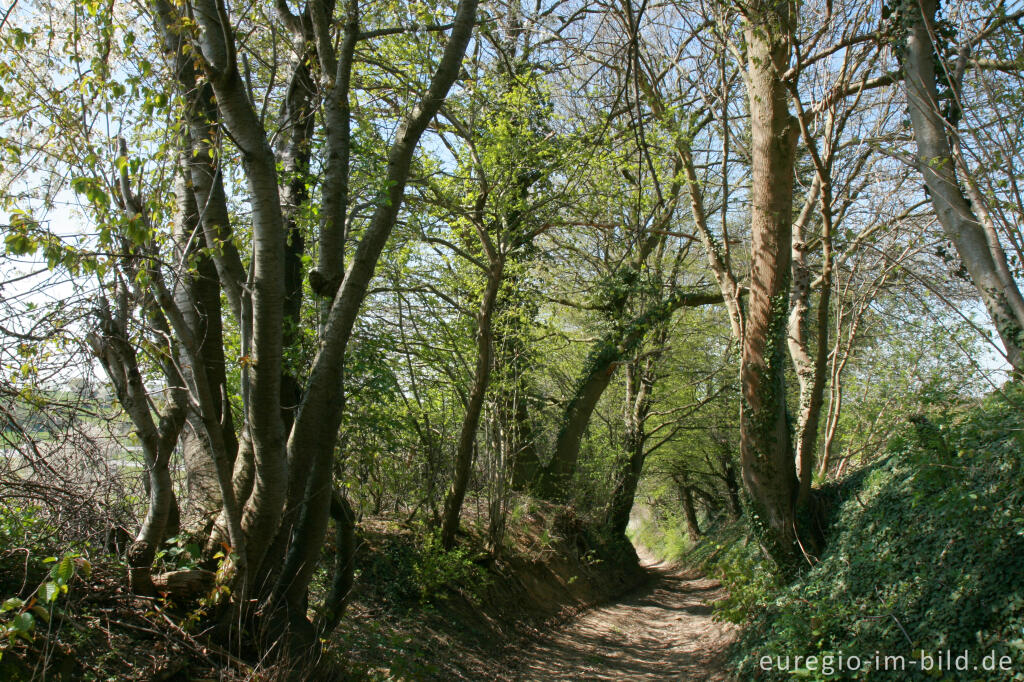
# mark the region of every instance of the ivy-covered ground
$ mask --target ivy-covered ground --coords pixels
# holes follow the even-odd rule
[[[688,555],[723,580],[731,595],[716,606],[719,617],[746,625],[733,650],[737,679],[788,679],[794,675],[810,679],[1024,679],[1024,391],[1009,384],[980,403],[936,404],[913,420],[871,465],[822,491],[829,509],[829,544],[820,559],[789,586],[776,585],[757,545],[735,523],[712,533]]]

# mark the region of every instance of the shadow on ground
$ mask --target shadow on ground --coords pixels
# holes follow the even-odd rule
[[[594,609],[516,652],[511,658],[513,663],[509,680],[663,680],[670,679],[725,680],[725,650],[736,635],[732,625],[712,621],[710,604],[725,595],[719,583],[695,573],[658,563],[641,551],[640,555],[650,576],[645,585],[617,602]]]

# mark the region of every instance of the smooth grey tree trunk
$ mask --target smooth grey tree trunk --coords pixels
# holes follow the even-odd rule
[[[981,220],[963,192],[949,137],[957,133],[940,112],[935,49],[932,41],[938,4],[937,0],[916,0],[905,4],[906,10],[912,13],[906,39],[906,48],[903,60],[904,80],[911,122],[917,145],[917,168],[922,174],[938,220],[946,237],[953,243],[976,288],[1003,343],[1008,361],[1018,373],[1024,370],[1024,300],[1007,266],[1005,254],[994,231],[988,237]]]
[[[424,131],[437,112],[457,78],[476,18],[477,0],[462,0],[458,6],[449,39],[426,92],[397,131],[388,156],[387,175],[371,221],[358,246],[332,303],[323,330],[323,344],[315,361],[288,440],[288,463],[291,473],[309,472],[302,501],[303,513],[293,530],[291,546],[278,582],[277,592],[284,594],[291,612],[304,614],[307,589],[314,570],[327,526],[331,492],[330,467],[341,421],[341,387],[338,378],[342,371],[346,348],[379,257],[397,220],[402,204],[415,150]]]

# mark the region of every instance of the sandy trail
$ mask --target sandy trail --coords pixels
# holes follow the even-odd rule
[[[710,603],[724,596],[720,583],[697,574],[652,562],[653,558],[640,553],[646,567],[653,575],[650,582],[617,602],[590,611],[520,651],[516,657],[519,663],[513,679],[522,680],[724,680],[724,650],[736,635],[732,625],[712,621]]]

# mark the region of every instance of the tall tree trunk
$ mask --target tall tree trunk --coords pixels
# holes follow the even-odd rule
[[[699,526],[691,488],[686,475],[682,474],[676,480],[677,488],[684,513],[688,536],[691,542],[695,544],[699,540],[701,533]]]
[[[786,338],[790,281],[794,160],[799,126],[788,110],[788,93],[782,76],[787,70],[795,19],[793,5],[789,0],[766,0],[746,5],[747,22],[744,31],[747,54],[747,82],[752,134],[751,227],[752,239],[750,293],[742,347],[741,368],[741,459],[743,476],[762,543],[784,573],[795,567],[798,553],[795,523],[795,504],[798,486],[786,402],[785,382]]]
[[[564,411],[552,458],[539,472],[534,491],[542,498],[553,500],[565,500],[574,474],[583,437],[595,407],[609,384],[620,359],[628,354],[641,342],[650,325],[665,316],[670,316],[679,306],[688,305],[676,296],[663,303],[653,306],[652,310],[627,323],[624,318],[633,295],[633,287],[648,258],[665,240],[665,229],[654,228],[643,239],[632,258],[619,266],[611,276],[616,284],[612,289],[616,292],[606,304],[604,311],[611,321],[612,329],[595,344],[587,358],[582,375]],[[676,200],[674,196],[654,222],[655,226],[664,226],[673,215]],[[674,192],[678,194],[679,186],[675,185]]]
[[[1002,340],[1008,360],[1018,373],[1024,370],[1024,300],[1009,270],[1004,251],[993,228],[988,234],[962,188],[949,138],[956,130],[939,110],[938,75],[936,71],[936,51],[931,37],[936,31],[935,18],[939,0],[916,0],[902,5],[910,14],[903,60],[904,79],[911,122],[917,144],[917,167],[922,174],[937,217],[945,235],[952,242],[969,274]],[[978,194],[979,208],[985,208]]]
[[[277,162],[262,122],[247,91],[237,59],[235,40],[225,6],[220,0],[199,0],[194,7],[194,15],[199,28],[198,45],[222,122],[241,149],[252,219],[252,263],[251,267],[252,343],[249,357],[251,393],[247,406],[246,423],[253,446],[255,467],[252,493],[244,507],[242,522],[245,538],[245,547],[236,549],[240,565],[247,568],[241,572],[243,602],[255,587],[254,578],[277,531],[285,500],[285,491],[279,483],[286,479],[285,435],[280,411],[281,377],[283,364],[285,255],[285,229],[279,190]]]
[[[356,542],[355,528],[356,522],[355,514],[347,499],[334,489],[331,504],[331,516],[335,525],[335,560],[329,593],[324,603],[324,607],[318,629],[321,636],[328,634],[339,624],[348,603],[354,581]]]
[[[111,382],[119,401],[131,420],[138,436],[147,473],[148,506],[147,512],[134,541],[127,551],[130,589],[135,593],[151,596],[156,594],[151,572],[156,553],[166,537],[172,509],[176,504],[168,464],[186,419],[187,403],[184,381],[176,366],[172,344],[157,345],[169,390],[167,403],[158,414],[158,421],[154,420],[135,349],[130,341],[127,327],[130,310],[126,286],[119,283],[115,289],[116,310],[111,311],[105,299],[100,299],[100,328],[89,336],[89,343]]]
[[[535,481],[541,465],[528,400],[530,387],[526,372],[532,359],[525,328],[536,318],[537,308],[514,278],[506,275],[506,285],[499,296],[497,319],[501,323],[495,328],[496,369],[501,372],[498,416],[508,440],[510,473],[509,484],[512,490],[524,491]],[[511,262],[517,274],[522,266],[520,258]],[[511,260],[516,254],[509,254]]]
[[[730,455],[729,451],[723,448],[719,453],[719,463],[722,468],[723,476],[729,501],[731,514],[733,517],[739,519],[742,515],[742,507],[739,483],[733,463],[733,459]]]
[[[566,500],[570,495],[570,485],[575,472],[583,437],[595,407],[609,384],[614,373],[620,354],[613,341],[609,346],[600,349],[605,353],[590,354],[587,371],[570,400],[564,414],[551,460],[542,470],[536,486],[536,493],[542,498],[552,500]]]
[[[288,442],[288,466],[293,475],[307,475],[302,499],[303,513],[294,527],[290,548],[275,591],[284,595],[290,612],[304,616],[306,596],[327,527],[331,493],[330,464],[336,446],[341,419],[341,389],[338,379],[343,367],[345,352],[377,263],[399,215],[415,151],[422,135],[438,110],[457,78],[476,18],[477,0],[460,0],[449,38],[427,89],[398,130],[388,156],[387,173],[375,211],[333,299],[323,330],[324,342],[314,363]]]
[[[850,317],[849,330],[845,344],[843,342],[842,332],[844,320],[847,314],[841,304],[837,313],[836,330],[835,334],[836,338],[831,354],[830,367],[830,395],[827,413],[822,456],[818,474],[823,477],[827,475],[832,462],[833,452],[839,428],[839,422],[842,412],[844,393],[842,380],[845,367],[851,358],[857,332],[871,301],[870,297],[853,304],[853,309],[848,313]]]
[[[242,374],[246,453],[251,452],[235,473],[245,506],[243,518],[232,535],[241,589],[235,589],[235,603],[247,608],[270,601],[288,606],[288,622],[306,622],[307,587],[319,560],[330,509],[332,463],[341,419],[343,394],[340,385],[346,348],[380,255],[397,221],[417,144],[456,80],[475,24],[477,1],[463,0],[458,5],[447,44],[428,85],[396,131],[372,217],[339,286],[327,289],[328,304],[320,351],[316,357],[287,439],[282,404],[294,403],[284,373],[289,314],[294,315],[301,249],[288,213],[304,199],[305,187],[283,185],[277,158],[244,79],[231,18],[224,0],[195,0],[184,23],[180,8],[163,0],[154,0],[155,18],[190,106],[188,114],[194,152],[193,178],[206,236],[229,305],[239,322],[243,346]],[[332,268],[340,268],[347,192],[347,73],[357,36],[357,0],[348,2],[344,40],[339,48],[331,39],[333,0],[310,0],[301,17],[293,16],[285,2],[276,6],[286,25],[303,33],[303,44],[314,43],[322,78],[330,95],[326,121],[329,153],[324,171],[323,226]],[[252,264],[246,273],[231,238],[219,169],[205,159],[216,159],[220,132],[227,132],[240,151],[251,206]],[[308,138],[302,126],[313,117],[296,109],[295,126],[284,138]],[[287,537],[285,558],[267,551],[281,537]],[[292,155],[296,172],[303,174],[305,148]],[[207,394],[202,411],[208,427],[212,409]],[[188,325],[175,321],[175,332],[188,335]],[[230,468],[224,488],[234,497]],[[289,92],[304,98],[302,87]],[[277,573],[277,583],[262,580]]]
[[[315,116],[312,109],[317,91],[308,65],[316,56],[308,51],[299,55],[290,80],[282,111],[283,129],[280,134],[277,152],[284,182],[280,192],[284,223],[284,274],[283,345],[290,355],[299,356],[301,352],[301,309],[303,290],[303,275],[302,258],[305,252],[304,230],[300,222],[300,215],[309,200],[309,168],[313,142]],[[286,363],[282,369],[281,386],[281,405],[283,426],[286,432],[290,430],[302,393],[295,367]],[[306,40],[312,42],[307,31]]]
[[[815,177],[810,195],[806,200],[803,211],[794,224],[792,247],[792,306],[789,317],[787,341],[799,387],[795,458],[799,484],[797,508],[808,504],[814,472],[815,452],[828,368],[828,337],[832,276],[832,253],[831,248],[832,206],[831,179],[820,174]],[[811,271],[807,261],[807,233],[810,217],[819,198],[821,207],[823,258],[820,292],[815,322],[816,349],[812,355],[808,320],[811,307]],[[822,174],[830,173],[830,167],[821,168]]]
[[[626,442],[626,455],[615,477],[616,483],[611,495],[611,502],[608,506],[607,519],[605,523],[612,538],[621,538],[626,536],[626,528],[630,523],[630,514],[633,510],[633,502],[636,498],[637,490],[644,464],[646,439],[643,432],[643,421],[627,425]]]
[[[198,77],[196,63],[175,8],[163,0],[154,0],[154,22],[174,71],[185,104],[184,159],[187,167],[181,200],[190,203],[200,220],[201,234],[195,247],[205,245],[206,249],[198,251],[197,285],[194,295],[197,303],[180,307],[184,325],[196,330],[202,350],[195,355],[204,358],[198,374],[208,374],[207,386],[197,386],[197,393],[205,396],[201,410],[213,410],[210,415],[192,413],[189,430],[197,437],[186,435],[185,446],[186,456],[194,461],[201,458],[200,445],[212,461],[223,505],[207,547],[215,547],[226,538],[237,548],[241,543],[240,511],[235,500],[247,500],[253,475],[251,438],[245,433],[243,453],[245,457],[238,462],[241,487],[232,484],[232,473],[239,447],[231,412],[227,407],[224,363],[220,312],[220,294],[211,284],[217,280],[241,332],[244,354],[248,355],[252,333],[251,300],[247,291],[245,270],[232,233],[222,175],[219,166],[218,142],[222,133],[212,87],[209,82]],[[216,272],[213,278],[204,260],[211,258]],[[242,382],[246,388],[248,369],[244,366]],[[243,390],[243,403],[247,402],[247,390]]]
[[[309,46],[313,44],[312,30],[307,22],[296,22],[293,31],[296,41],[305,47],[297,57],[288,85],[287,95],[282,105],[281,118],[283,122],[276,152],[279,162],[283,184],[280,192],[284,224],[284,272],[283,347],[290,358],[301,357],[301,308],[303,289],[302,259],[305,249],[301,214],[309,200],[309,167],[312,149],[315,117],[312,111],[316,93],[310,66],[316,56]],[[302,489],[296,489],[305,479],[290,472],[285,508],[279,529],[269,551],[269,556],[282,556],[287,550],[291,527],[302,512],[296,502],[301,499]],[[293,363],[285,363],[282,368],[280,404],[282,423],[286,432],[291,430],[295,414],[302,396],[302,389]],[[272,583],[282,566],[281,562],[267,562],[261,567],[258,579],[261,583]],[[318,475],[332,475],[319,470]]]
[[[613,538],[623,537],[627,528],[634,503],[637,488],[642,473],[645,460],[644,443],[631,443],[631,447],[617,474],[617,483],[613,491],[607,515],[606,527]]]
[[[477,359],[473,383],[467,400],[466,409],[457,444],[453,482],[446,497],[441,528],[441,541],[443,549],[451,549],[454,545],[464,499],[472,467],[477,431],[492,367],[492,319],[497,295],[501,284],[504,268],[504,257],[498,256],[491,263],[477,318]]]
[[[531,424],[527,402],[524,395],[518,394],[511,397],[513,417],[510,421],[514,433],[511,441],[513,448],[513,461],[510,485],[513,490],[520,491],[525,491],[536,478],[540,470],[540,459],[537,451],[534,432]]]
[[[610,382],[616,368],[622,359],[640,345],[651,327],[669,320],[674,312],[682,307],[693,307],[723,302],[722,293],[677,291],[642,314],[624,324],[620,324],[596,343],[587,359],[584,372],[565,411],[552,459],[542,471],[536,487],[539,497],[555,500],[566,499],[575,470],[583,436],[596,406]]]
[[[650,412],[656,373],[656,366],[661,354],[659,349],[647,354],[641,365],[638,355],[626,367],[626,394],[624,408],[625,440],[625,457],[616,478],[617,484],[613,491],[606,524],[613,537],[624,536],[647,455],[647,443],[646,422]],[[657,349],[664,347],[668,337],[668,326],[662,323],[653,334],[652,344]]]
[[[175,190],[178,203],[174,235],[179,262],[194,263],[194,267],[179,277],[174,292],[175,303],[200,343],[197,361],[203,363],[210,393],[219,397],[227,395],[226,372],[220,290],[215,265],[204,247],[202,227],[186,157],[182,159]],[[189,516],[198,521],[200,529],[209,525],[223,504],[215,462],[217,458],[200,415],[190,409],[186,427],[180,436],[186,475]],[[225,401],[217,402],[215,419],[220,423],[225,442],[232,454],[237,448],[231,415]],[[192,361],[190,351],[184,350],[179,354],[182,367],[195,380],[195,372],[190,371]]]

